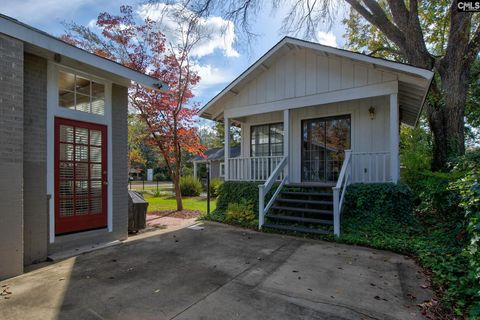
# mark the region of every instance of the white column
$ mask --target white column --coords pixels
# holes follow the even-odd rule
[[[197,163],[195,160],[193,163],[193,174],[196,179],[197,177]]]
[[[399,116],[398,93],[390,94],[390,164],[391,178],[393,182],[397,183],[399,180],[399,168],[400,170],[399,161],[399,145],[400,141],[399,132]]]
[[[224,120],[224,151],[225,175],[224,180],[227,181],[229,180],[229,162],[228,160],[230,156],[230,135],[229,137],[230,129],[230,119],[225,117]]]
[[[290,133],[290,110],[289,109],[285,110],[284,109],[283,120],[284,142],[284,154],[287,158],[287,165],[285,168],[285,174],[289,176],[289,171],[290,161],[289,156],[290,136],[289,131]],[[286,182],[288,183],[289,182],[289,178],[287,178]]]

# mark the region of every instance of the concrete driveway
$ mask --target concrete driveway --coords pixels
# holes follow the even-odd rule
[[[0,298],[0,319],[250,319],[421,319],[417,304],[430,297],[430,291],[420,287],[426,281],[413,261],[397,254],[364,248],[255,232],[213,223],[205,223],[202,228],[195,227],[133,241],[65,260],[0,283],[11,292],[8,299]]]

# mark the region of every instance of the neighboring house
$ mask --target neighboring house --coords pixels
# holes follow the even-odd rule
[[[433,75],[432,71],[297,39],[285,37],[209,102],[199,112],[201,117],[223,122],[225,126],[225,145],[229,146],[229,129],[232,124],[240,125],[242,138],[240,157],[232,158],[227,147],[225,166],[225,180],[254,181],[265,181],[259,192],[259,228],[263,227],[266,212],[269,223],[273,221],[287,221],[324,224],[334,224],[334,234],[339,235],[339,220],[345,185],[354,182],[397,182],[399,178],[399,135],[400,123],[416,126]],[[272,186],[274,181],[282,181],[268,205],[263,204],[265,194]],[[303,231],[303,229],[277,223],[278,228]],[[286,191],[285,186],[295,185],[297,189]],[[324,195],[326,189],[330,194]]]
[[[127,238],[128,207],[127,118],[128,96],[127,88],[132,81],[156,89],[161,86],[158,80],[75,47],[45,33],[6,16],[0,15],[0,242],[0,279],[22,274],[24,266],[41,261],[45,261],[48,255],[67,249]]]
[[[224,152],[224,148],[210,148],[204,152],[205,157],[201,156],[196,156],[191,160],[193,164],[194,173],[194,177],[198,177],[199,165],[204,165],[209,164],[210,174],[210,179],[221,178],[219,179],[224,179],[225,173]],[[230,147],[230,157],[233,158],[238,157],[240,153],[240,146]]]

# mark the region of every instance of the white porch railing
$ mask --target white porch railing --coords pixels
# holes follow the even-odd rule
[[[338,237],[340,234],[340,215],[343,202],[345,194],[346,188],[350,183],[351,175],[351,168],[352,154],[350,150],[345,150],[345,157],[339,176],[338,180],[336,184],[333,188],[333,205],[334,213],[333,211],[334,225],[334,235]]]
[[[265,157],[244,157],[228,158],[228,180],[241,181],[266,181],[270,177],[277,166],[284,158],[284,156],[269,156]],[[281,174],[278,178],[283,179],[283,170]]]
[[[263,185],[259,185],[259,229],[261,229],[264,223],[265,215],[273,204],[276,198],[285,184],[288,180],[288,175],[285,171],[288,165],[288,157],[282,157],[282,159],[277,165],[274,169],[272,173],[268,178]],[[265,205],[265,197],[272,187],[275,181],[282,179],[279,185],[266,206]],[[280,177],[283,176],[283,178]]]
[[[390,152],[352,152],[351,154],[352,158],[351,163],[352,176],[351,181],[357,183],[374,183],[391,181],[390,160]]]

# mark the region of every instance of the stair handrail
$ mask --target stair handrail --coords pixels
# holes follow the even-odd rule
[[[350,183],[351,169],[351,150],[345,150],[345,158],[336,184],[333,188],[333,201],[334,215],[333,213],[334,221],[334,235],[339,238],[340,234],[340,216],[344,199],[346,188]]]
[[[259,188],[259,220],[259,229],[261,229],[264,224],[265,215],[273,204],[276,198],[285,184],[288,180],[288,174],[284,174],[283,178],[279,185],[266,206],[264,206],[265,202],[265,197],[270,190],[277,179],[284,170],[288,164],[288,157],[285,156],[279,164],[275,168],[264,184],[258,186]]]

